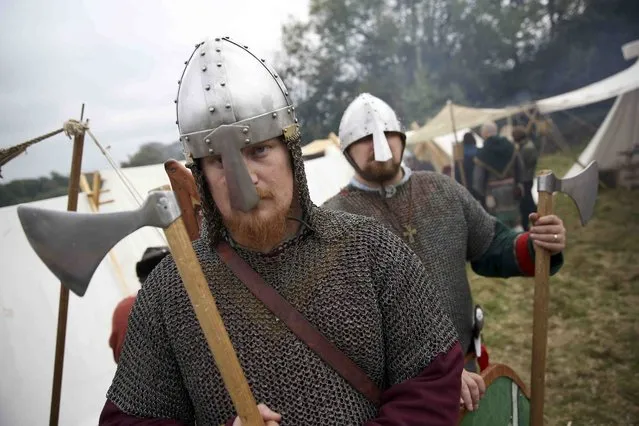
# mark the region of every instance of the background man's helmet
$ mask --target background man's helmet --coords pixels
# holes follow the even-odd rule
[[[372,135],[376,161],[387,161],[393,157],[384,132],[394,132],[399,133],[405,142],[406,137],[401,125],[394,111],[387,103],[380,99],[367,93],[363,93],[353,100],[344,113],[341,120],[339,128],[339,135],[342,152],[346,153],[347,149],[355,142],[365,137]]]

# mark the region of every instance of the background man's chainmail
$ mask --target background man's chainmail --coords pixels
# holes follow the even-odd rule
[[[414,171],[408,182],[398,187],[395,195],[385,200],[377,192],[360,190],[350,185],[344,190],[327,201],[322,207],[359,214],[377,219],[405,241],[418,256],[429,271],[437,277],[436,281],[445,284],[445,303],[454,322],[464,351],[468,351],[472,338],[473,303],[466,271],[466,260],[472,261],[481,257],[489,247],[494,235],[495,221],[463,187],[447,176],[434,172]],[[402,226],[411,224],[417,231],[411,244],[403,234],[406,229],[397,230],[398,224]],[[407,207],[413,202],[412,215]]]
[[[455,327],[436,302],[440,297],[437,288],[442,286],[421,265],[416,256],[394,235],[371,219],[317,208],[310,201],[298,139],[288,144],[292,157],[296,184],[308,226],[294,238],[267,255],[237,248],[239,255],[328,338],[352,359],[383,389],[418,374],[438,355],[448,351],[456,341]],[[194,246],[225,324],[256,399],[283,415],[282,425],[360,425],[376,416],[376,408],[298,339],[259,302],[219,259],[210,247],[224,235],[221,219],[198,168],[194,167],[207,221],[201,237]],[[129,320],[127,335],[117,372],[107,396],[123,411],[137,416],[179,419],[187,424],[220,425],[235,415],[234,409],[213,360],[170,254],[152,273],[140,291]],[[289,269],[294,269],[294,279],[290,280]]]

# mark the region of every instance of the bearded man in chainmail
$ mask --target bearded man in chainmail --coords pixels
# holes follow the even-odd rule
[[[454,325],[440,304],[442,285],[399,238],[370,218],[317,208],[310,200],[301,152],[299,126],[288,93],[278,74],[245,47],[227,38],[217,38],[198,44],[183,73],[176,102],[180,135],[203,203],[202,232],[194,247],[240,362],[266,425],[453,425],[458,421],[459,377],[464,363]],[[208,347],[173,260],[170,254],[152,271],[139,292],[129,318],[128,330],[120,359],[99,424],[210,425],[241,425]],[[308,346],[262,303],[234,273],[218,250],[223,246],[235,253],[361,371],[380,392],[377,400],[369,398]]]
[[[401,164],[406,136],[395,113],[389,105],[382,100],[369,94],[360,94],[346,109],[340,122],[339,135],[342,151],[356,172],[350,183],[321,207],[358,214],[377,219],[398,236],[412,249],[431,272],[441,278],[437,281],[444,283],[443,301],[455,325],[465,354],[474,350],[479,357],[481,351],[475,322],[474,308],[466,272],[466,262],[470,261],[473,270],[480,275],[495,277],[534,276],[534,244],[551,251],[551,273],[556,273],[563,263],[562,251],[565,246],[565,229],[561,220],[553,215],[539,218],[536,213],[531,214],[532,228],[528,233],[516,233],[488,214],[465,188],[447,176],[433,172],[414,172]],[[464,369],[461,379],[463,403],[469,411],[475,409],[486,387],[481,377]],[[466,368],[476,371],[475,363],[469,363]]]

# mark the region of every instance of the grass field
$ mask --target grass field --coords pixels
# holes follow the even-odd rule
[[[565,222],[568,239],[564,267],[550,280],[550,308],[546,390],[546,425],[639,425],[639,192],[620,189],[600,189],[594,218],[585,227],[581,227],[576,209],[568,197],[556,195],[556,212]],[[515,369],[529,387],[531,349],[533,280],[524,278],[494,279],[479,277],[471,271],[469,275],[475,301],[484,307],[487,315],[483,338],[490,352],[491,362],[505,363]],[[567,155],[551,155],[541,158],[539,167],[553,170],[561,176],[574,161]]]

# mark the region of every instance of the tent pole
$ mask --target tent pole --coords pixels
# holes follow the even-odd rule
[[[559,136],[556,141],[554,137],[552,139],[556,146],[562,151],[572,157],[574,161],[578,164],[585,170],[586,166],[582,164],[579,160],[578,156],[574,155],[563,138],[563,136],[554,122],[550,116],[546,115],[545,117],[552,127],[554,133]],[[560,139],[563,142],[559,142]]]
[[[579,161],[579,157],[571,151],[567,145],[567,143],[563,144],[555,142],[553,138],[553,140],[558,148],[571,157],[583,170],[587,167]],[[547,115],[545,115],[546,118],[550,123],[554,131],[558,135],[563,138],[563,136],[558,128],[555,124],[553,120]],[[599,178],[599,184],[604,190],[610,188]]]
[[[453,153],[453,157],[452,178],[455,179],[455,169],[459,167],[460,176],[462,181],[462,185],[466,188],[468,188],[467,178],[465,175],[465,171],[463,167],[463,146],[459,143],[457,138],[455,122],[453,108],[453,104],[451,100],[448,100],[447,103],[449,107],[450,114],[453,132],[454,136]]]
[[[60,285],[60,292],[55,355],[53,380],[49,426],[57,426],[59,419],[62,380],[68,309],[69,291],[64,285]],[[77,211],[77,205],[79,190],[84,141],[84,129],[74,136],[72,160],[70,175],[69,179],[67,211]],[[82,123],[85,106],[83,102],[82,107],[80,121]]]

